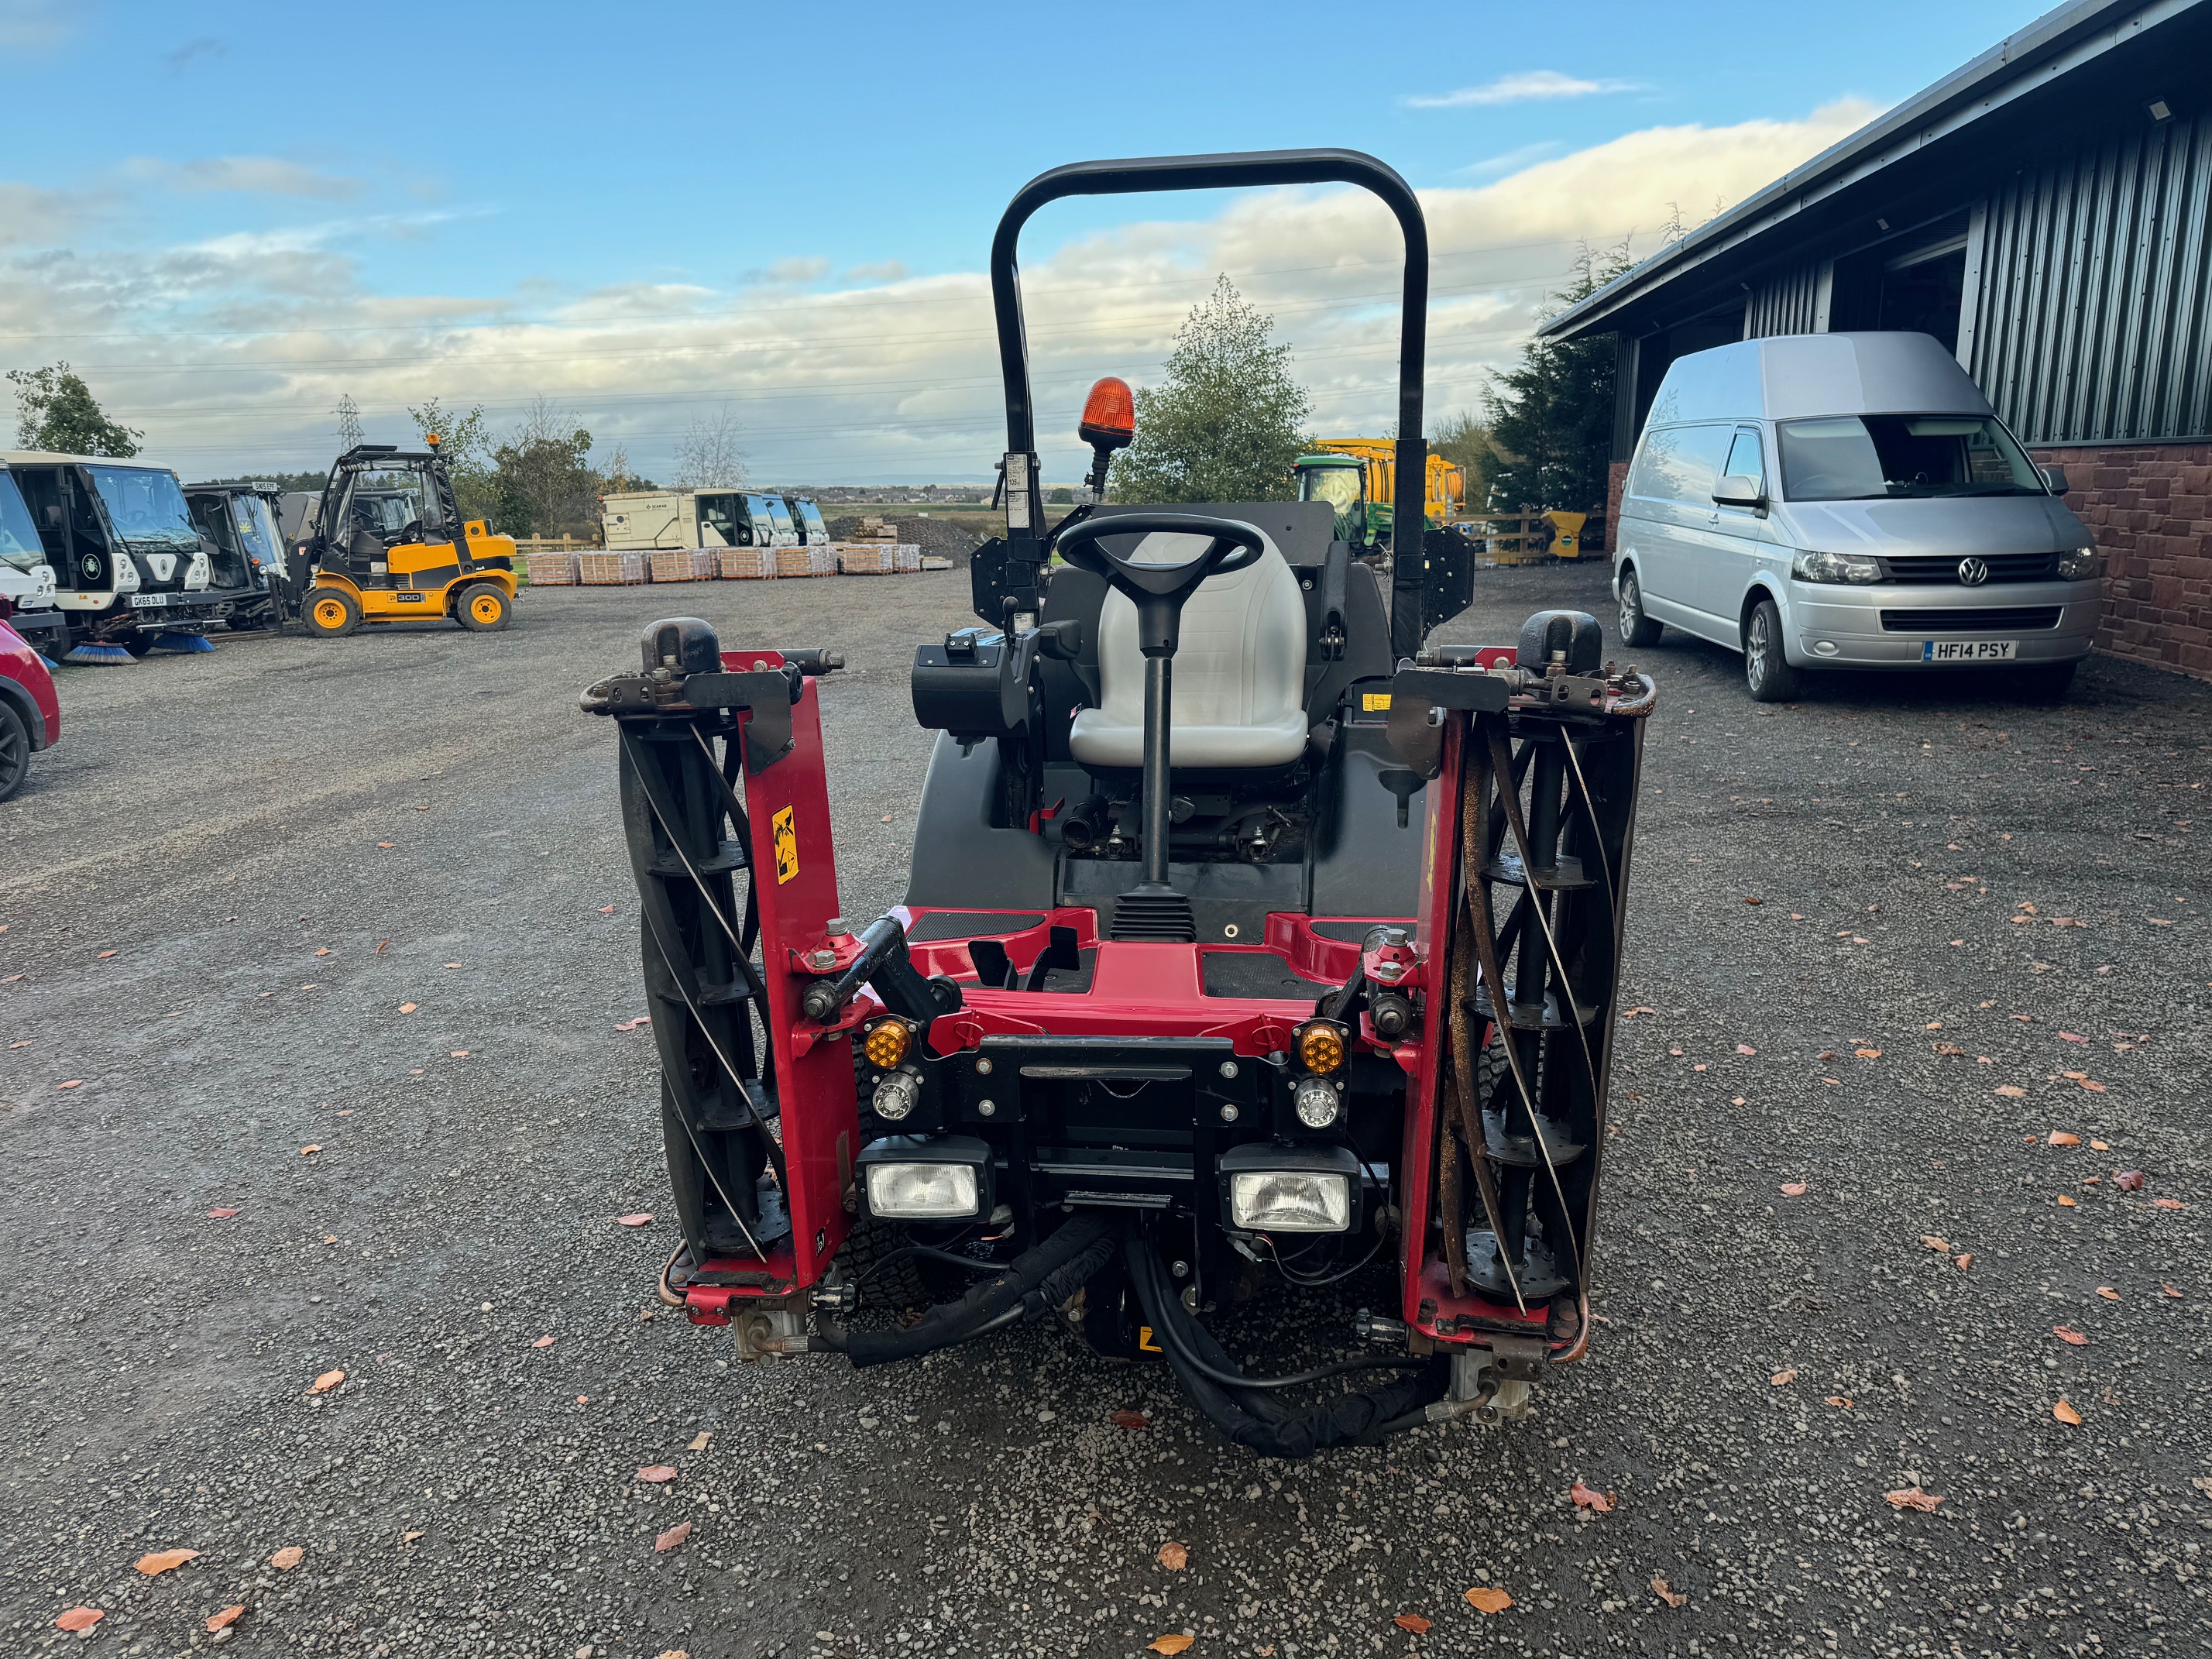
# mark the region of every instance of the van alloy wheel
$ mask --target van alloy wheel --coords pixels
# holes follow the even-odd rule
[[[1762,599],[1755,605],[1745,629],[1745,669],[1747,689],[1754,701],[1771,703],[1789,701],[1799,694],[1802,673],[1786,661],[1782,642],[1782,627],[1778,608],[1771,599]]]
[[[1658,644],[1664,627],[1649,617],[1641,603],[1640,582],[1632,565],[1621,576],[1618,602],[1618,625],[1624,644],[1632,648],[1647,648]]]

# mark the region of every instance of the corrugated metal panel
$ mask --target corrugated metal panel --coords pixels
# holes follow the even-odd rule
[[[1767,278],[1753,289],[1747,303],[1746,338],[1757,338],[1816,331],[1819,278],[1818,262],[1809,262]]]
[[[2212,433],[2212,120],[2179,118],[2160,124],[2131,120],[2126,127],[2021,170],[1990,197],[1982,263],[1984,278],[1972,349],[1974,377],[2023,439],[2045,444],[2193,436]]]

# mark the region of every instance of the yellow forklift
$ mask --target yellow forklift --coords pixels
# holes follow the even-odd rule
[[[493,535],[482,520],[463,523],[436,434],[428,434],[422,451],[404,451],[389,445],[358,445],[337,459],[307,532],[289,550],[288,578],[300,593],[299,610],[311,634],[334,639],[363,625],[446,616],[472,632],[504,629],[511,619],[517,587],[513,538]]]

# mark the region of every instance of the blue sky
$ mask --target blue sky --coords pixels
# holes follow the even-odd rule
[[[308,467],[327,459],[337,396],[356,397],[374,435],[405,436],[404,405],[428,396],[486,404],[497,427],[541,394],[663,476],[688,422],[728,410],[757,478],[784,483],[985,477],[999,444],[981,269],[992,225],[1014,187],[1047,166],[1091,156],[1338,143],[1373,151],[1423,190],[1439,253],[1431,406],[1468,405],[1514,349],[1582,237],[1652,248],[1672,204],[1693,223],[2021,26],[2037,9],[2026,4],[1394,6],[1381,15],[1335,6],[444,6],[425,14],[322,7],[0,1],[10,139],[0,164],[0,365],[67,360],[185,472]],[[1060,204],[1026,236],[1041,404],[1074,399],[1093,374],[1155,374],[1182,314],[1224,269],[1277,316],[1328,430],[1376,429],[1389,417],[1395,237],[1364,208],[1312,191],[1264,198],[1198,196]],[[1071,433],[1047,471],[1078,470]]]

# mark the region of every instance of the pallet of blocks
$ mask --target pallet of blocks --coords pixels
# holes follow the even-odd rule
[[[717,556],[720,576],[725,580],[771,580],[779,575],[775,550],[757,548],[720,550]]]
[[[579,580],[578,554],[568,551],[537,551],[522,556],[523,574],[531,586],[576,585]]]
[[[900,574],[919,573],[922,568],[922,554],[920,544],[902,543],[896,545],[895,570]]]
[[[776,573],[779,578],[799,578],[811,577],[816,574],[809,547],[782,547],[774,550],[776,564]]]
[[[886,575],[895,574],[896,569],[896,544],[889,542],[853,541],[836,544],[838,568],[845,575]]]
[[[811,574],[817,576],[833,575],[838,574],[839,568],[836,548],[828,543],[809,544],[806,549],[809,558]]]
[[[656,584],[712,580],[717,575],[714,553],[704,550],[655,550],[651,556],[650,571],[651,580]]]
[[[647,580],[644,555],[637,552],[596,552],[577,554],[578,580],[581,585],[639,585]]]

